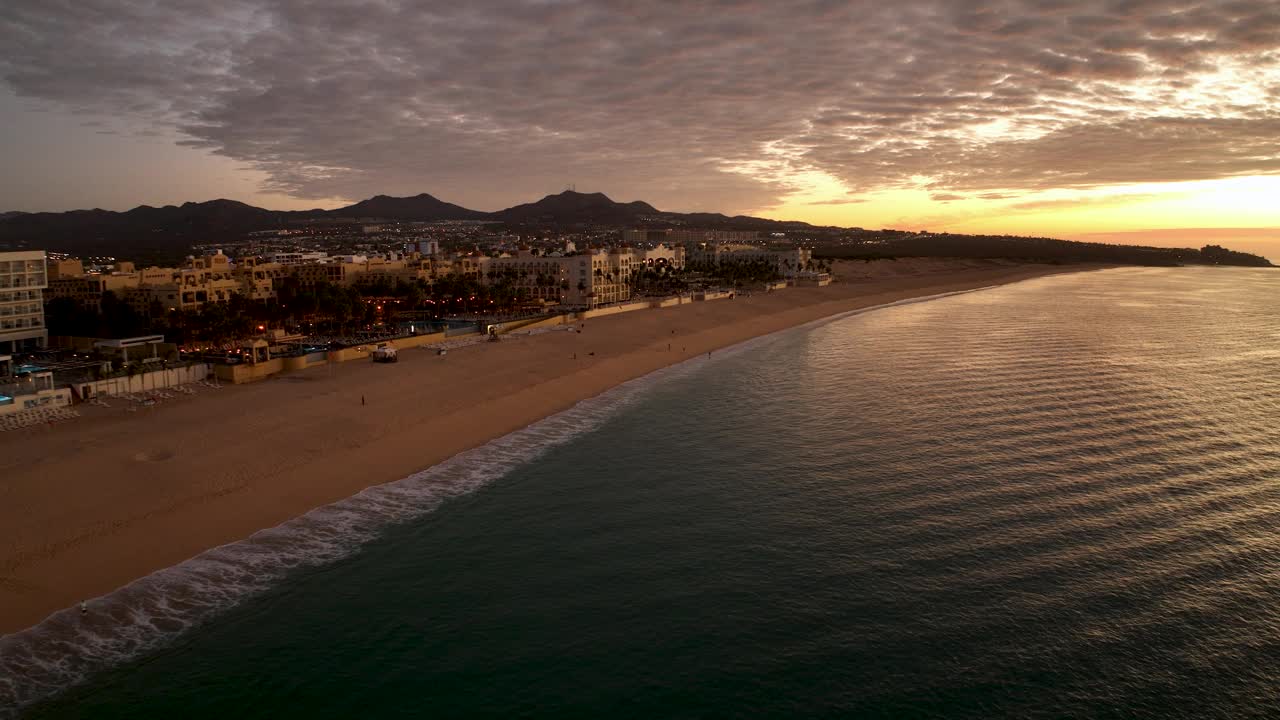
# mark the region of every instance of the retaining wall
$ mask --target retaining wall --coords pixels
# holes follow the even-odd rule
[[[274,358],[273,359],[253,364],[247,363],[232,365],[218,365],[214,367],[216,377],[221,381],[240,384],[261,380],[283,371],[284,367],[284,358]]]
[[[585,311],[580,314],[581,319],[588,319],[601,317],[643,309],[647,309],[651,307],[651,301],[634,301]]]
[[[39,408],[62,407],[70,407],[72,403],[72,392],[67,388],[56,388],[58,389],[44,390],[30,394],[18,395],[8,402],[0,406],[0,416],[16,415],[24,411]]]
[[[196,363],[190,365],[143,373],[132,376],[125,376],[94,381],[75,383],[76,392],[82,400],[100,396],[111,396],[167,388],[203,380],[210,375],[210,366],[204,363]]]

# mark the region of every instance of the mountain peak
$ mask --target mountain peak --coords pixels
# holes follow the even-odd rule
[[[442,201],[427,193],[422,193],[409,197],[395,197],[381,194],[349,206],[326,212],[327,215],[337,217],[366,217],[399,220],[456,220],[479,219],[485,217],[486,213],[471,210]]]
[[[557,198],[576,198],[583,199],[600,200],[609,202],[613,202],[608,196],[601,192],[586,193],[582,193],[569,189],[557,194],[547,195],[544,199],[556,197]]]
[[[641,215],[659,213],[653,207],[644,202],[618,203],[601,192],[583,193],[572,190],[566,190],[560,193],[549,195],[535,202],[515,206],[496,213],[502,220],[517,222],[545,222],[569,224],[593,223],[610,224],[631,224]]]

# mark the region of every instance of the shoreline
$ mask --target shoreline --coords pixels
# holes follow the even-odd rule
[[[0,527],[14,528],[0,539],[0,637],[27,628],[83,599],[104,596],[138,579],[353,496],[369,488],[405,479],[663,368],[774,333],[898,303],[915,302],[1063,273],[1093,270],[1102,266],[1043,266],[963,261],[916,263],[922,272],[849,279],[825,288],[793,288],[774,293],[621,314],[588,320],[584,333],[550,332],[457,348],[446,357],[410,352],[394,367],[361,363],[304,371],[292,377],[212,391],[128,416],[121,410],[102,410],[65,425],[0,434],[0,502]]]

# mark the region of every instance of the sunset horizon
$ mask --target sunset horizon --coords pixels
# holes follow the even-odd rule
[[[162,717],[447,718],[1227,718],[1280,717],[1280,101],[1280,0],[6,0],[0,27],[0,531],[0,720]]]
[[[521,5],[518,12],[389,4],[354,12],[250,2],[224,8],[196,5],[148,15],[118,3],[119,16],[21,3],[0,36],[11,50],[0,56],[0,116],[10,128],[0,145],[26,172],[3,177],[4,212],[115,209],[225,197],[278,210],[329,208],[377,195],[433,194],[465,207],[491,211],[573,186],[596,188],[620,200],[641,199],[665,210],[748,214],[827,225],[1066,237],[1175,229],[1280,227],[1280,159],[1273,140],[1280,115],[1280,65],[1268,3],[1116,2],[1052,3],[1010,0],[970,6],[925,1],[893,4],[802,5],[784,10],[746,1],[712,12],[681,13],[642,4],[626,9],[565,3]],[[458,45],[440,33],[452,26],[502,40]],[[551,43],[521,32],[535,23],[549,28]],[[74,57],[48,52],[69,43],[78,46]],[[1253,240],[1276,254],[1275,236]],[[304,42],[330,32],[339,42]],[[147,71],[160,60],[170,72]]]
[[[841,221],[843,215],[820,212],[805,217],[804,206],[835,204],[831,203],[801,203],[746,211],[741,214],[781,221],[799,221],[818,226],[916,231],[924,230],[937,233],[1010,235],[1033,237],[1051,237],[1069,240],[1115,244],[1150,245],[1156,247],[1198,247],[1205,244],[1230,244],[1236,249],[1261,255],[1280,263],[1280,226],[1250,226],[1150,227],[1130,222],[1111,222],[1105,219],[1094,222],[1062,222],[1057,219],[1070,210],[1057,210],[1048,218],[1026,218],[1025,213],[993,217],[980,214],[950,218],[946,215],[914,217],[878,214],[854,215],[851,220]],[[364,197],[331,199],[326,202],[291,201],[273,196],[260,196],[187,198],[164,202],[159,201],[127,203],[111,207],[93,206],[59,209],[15,210],[26,213],[54,213],[96,209],[123,212],[140,207],[156,207],[223,200],[230,200],[277,211],[334,210],[386,193],[373,193]],[[725,212],[717,208],[695,207],[658,207],[665,212]],[[647,201],[643,198],[619,198],[604,189],[583,188],[582,193],[602,193],[617,202]],[[455,202],[442,193],[423,190],[398,197],[427,194],[446,202]],[[485,212],[496,212],[509,206],[468,208]],[[534,201],[542,195],[517,199],[514,204]],[[547,190],[546,195],[553,195],[569,188]],[[1048,201],[1061,206],[1070,203]],[[1259,201],[1255,207],[1268,204]],[[857,207],[861,203],[846,203]]]

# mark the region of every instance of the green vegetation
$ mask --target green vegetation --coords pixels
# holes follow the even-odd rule
[[[686,276],[666,263],[644,268],[633,274],[629,280],[634,293],[642,295],[669,295],[682,292],[688,289],[689,284]]]
[[[869,260],[898,257],[951,257],[1001,259],[1026,262],[1063,264],[1078,263],[1100,263],[1157,266],[1175,266],[1191,264],[1205,264],[1268,267],[1272,264],[1265,258],[1212,245],[1199,250],[1184,248],[1164,248],[1067,241],[1048,238],[1004,236],[980,236],[925,233],[921,234],[892,231],[866,232],[862,243],[855,245],[829,245],[815,250],[815,256],[826,258],[857,259]]]
[[[691,263],[686,268],[687,272],[697,273],[722,283],[736,287],[741,287],[746,285],[777,281],[781,277],[773,263],[763,260],[753,260],[741,262],[722,262],[718,264],[702,263]]]
[[[397,314],[412,312],[430,317],[487,312],[510,312],[530,297],[530,286],[514,284],[529,279],[509,270],[490,287],[463,276],[450,276],[430,285],[382,279],[363,286],[342,287],[323,282],[303,287],[295,278],[286,278],[277,290],[277,300],[256,302],[236,293],[227,301],[205,303],[199,311],[168,310],[154,300],[142,311],[107,290],[101,298],[101,313],[85,309],[69,298],[57,298],[46,305],[46,320],[50,334],[96,337],[126,337],[156,333],[165,335],[167,341],[182,344],[194,342],[223,343],[246,337],[271,327],[310,332],[345,332],[353,328],[394,320]],[[554,279],[547,276],[536,283],[559,292]]]

